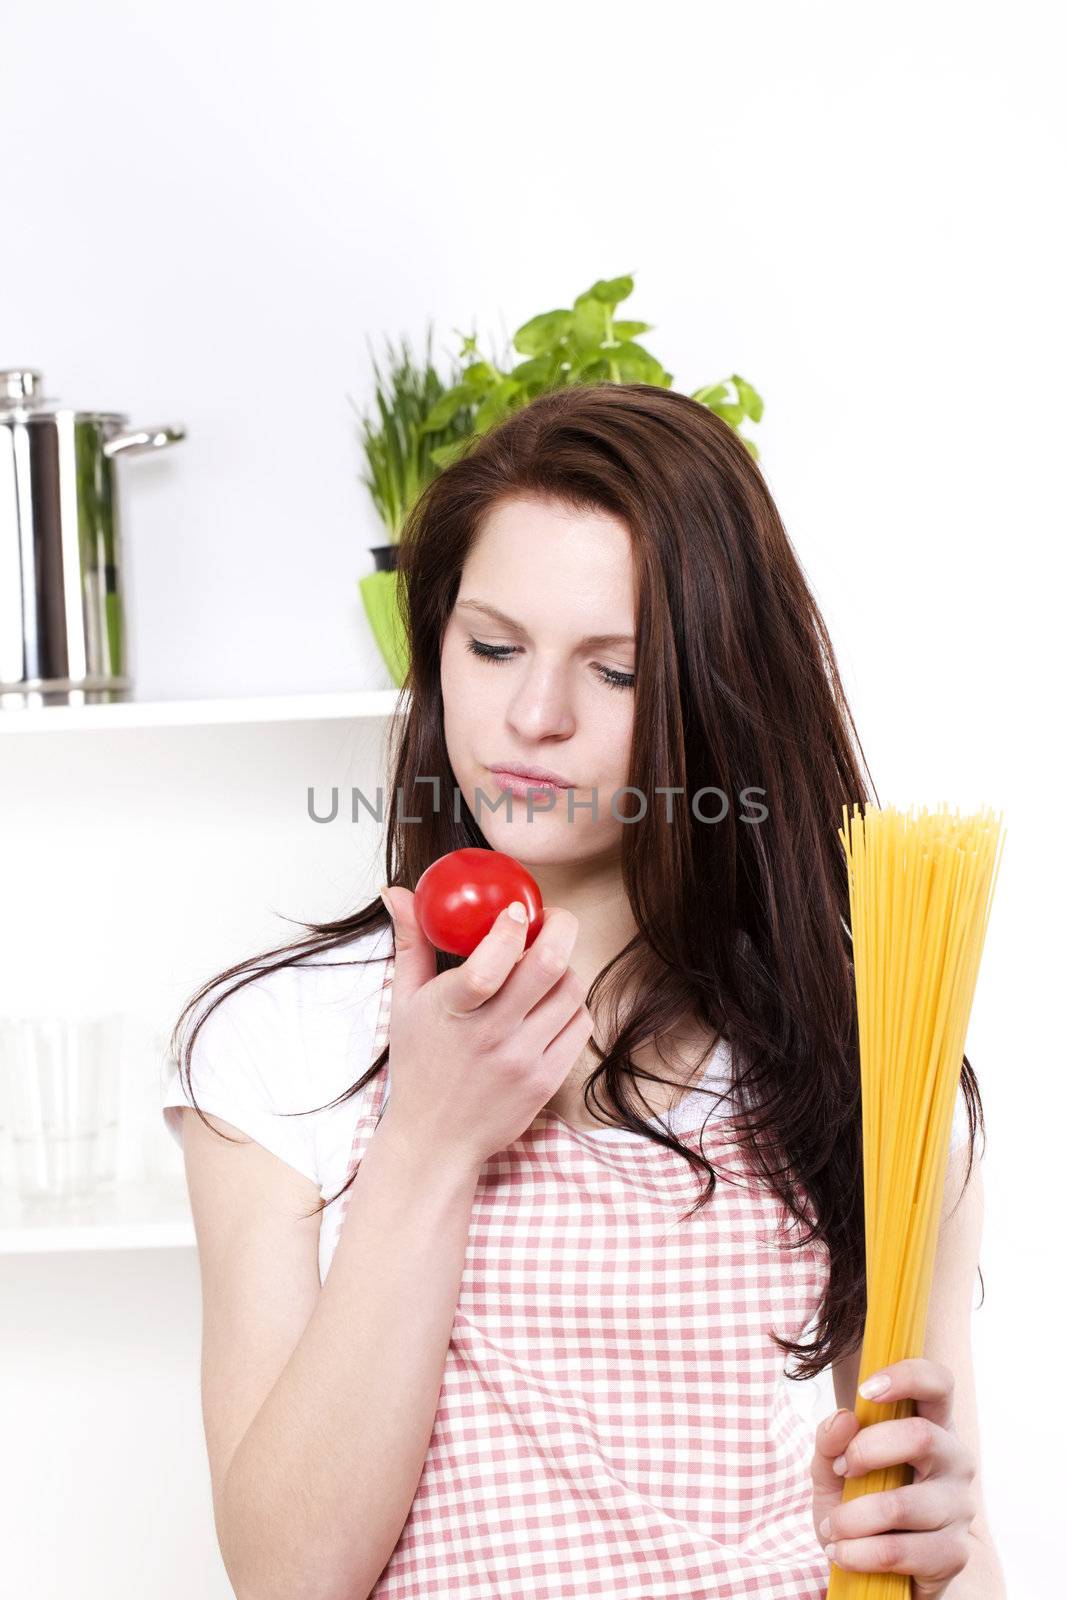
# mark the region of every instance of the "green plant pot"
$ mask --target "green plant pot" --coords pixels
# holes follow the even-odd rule
[[[359,586],[366,614],[380,651],[395,684],[401,688],[406,680],[409,664],[408,643],[401,619],[397,599],[397,571],[376,571],[359,579]]]

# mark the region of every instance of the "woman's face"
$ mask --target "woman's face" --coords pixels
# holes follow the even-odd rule
[[[493,507],[464,565],[456,601],[442,640],[441,669],[446,744],[452,768],[467,805],[490,845],[531,865],[586,861],[618,855],[624,825],[612,812],[612,797],[627,785],[632,741],[635,605],[630,532],[624,523],[605,512],[573,511],[549,500],[523,497]],[[568,780],[572,790],[509,792],[490,768],[510,764],[546,769]],[[621,817],[631,813],[635,797],[619,794],[614,808]]]

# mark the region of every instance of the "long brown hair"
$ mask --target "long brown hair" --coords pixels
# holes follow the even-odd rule
[[[482,435],[426,488],[408,516],[398,548],[398,594],[409,643],[408,716],[396,718],[390,738],[386,858],[387,881],[413,889],[425,868],[449,850],[488,844],[467,807],[435,806],[431,775],[458,791],[446,751],[439,653],[465,561],[487,512],[509,496],[545,496],[570,508],[608,511],[631,530],[637,590],[636,678],[630,782],[646,797],[669,787],[685,792],[671,814],[650,803],[640,824],[622,829],[621,868],[638,933],[596,977],[587,997],[591,1008],[601,989],[636,999],[612,1040],[589,1043],[601,1060],[584,1090],[614,1122],[674,1149],[709,1179],[698,1204],[710,1201],[718,1180],[705,1157],[643,1121],[632,1093],[638,1077],[664,1082],[632,1064],[629,1051],[691,1017],[728,1042],[742,1144],[754,1167],[805,1231],[794,1247],[822,1240],[831,1263],[827,1287],[809,1342],[774,1338],[795,1360],[794,1378],[811,1377],[861,1344],[866,1305],[860,1077],[846,866],[838,834],[844,806],[877,798],[821,614],[758,466],[736,433],[710,410],[680,393],[650,385],[597,383],[544,394]],[[379,897],[336,922],[300,922],[307,935],[238,964],[211,979],[187,1002],[175,1026],[171,1045],[190,1085],[189,1058],[199,1026],[224,996],[270,970],[297,964],[390,923]],[[973,1070],[965,1055],[961,1067],[971,1143],[984,1116]],[[174,1048],[184,1021],[211,989],[243,973],[200,1017],[184,1047]],[[721,791],[730,801],[714,827],[700,821],[716,802],[690,803],[701,790]],[[364,1074],[330,1106],[360,1091],[389,1060],[387,1044]],[[763,820],[755,823],[732,803],[747,792],[762,796]],[[439,973],[461,959],[438,952]]]

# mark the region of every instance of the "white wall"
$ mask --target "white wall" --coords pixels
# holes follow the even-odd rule
[[[1059,1005],[1067,881],[1049,823],[1061,799],[1063,514],[1058,464],[1064,433],[1061,61],[1047,4],[667,6],[372,6],[7,0],[0,74],[7,132],[0,267],[0,365],[33,364],[69,402],[128,411],[135,423],[183,420],[189,439],[162,457],[122,462],[131,641],[141,697],[388,685],[355,589],[381,534],[362,486],[350,403],[369,399],[366,338],[471,326],[493,337],[606,276],[636,272],[629,314],[656,324],[648,342],[686,390],[738,370],[766,395],[763,467],[830,622],[881,798],[1003,805],[1010,835],[968,1043],[990,1117],[983,1306],[973,1317],[988,1506],[1015,1598],[1047,1594],[1059,1508],[1050,1487],[1062,1476],[1052,1337],[1063,1323],[1056,1162],[1065,1113]],[[191,1256],[3,1263],[23,1424],[48,1428],[51,1495],[41,1493],[39,1439],[8,1429],[35,1468],[3,1487],[11,1524],[2,1559],[19,1593],[105,1595],[136,1573],[154,1595],[225,1594],[201,1484],[171,1505],[178,1468],[201,1471],[197,1382],[198,1304]],[[48,1573],[31,1582],[43,1540],[89,1527],[122,1530],[122,1546],[60,1538]]]

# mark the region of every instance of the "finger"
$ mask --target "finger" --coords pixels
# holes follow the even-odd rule
[[[466,1016],[493,998],[514,969],[524,950],[528,924],[526,908],[521,901],[513,901],[498,914],[489,930],[461,966],[447,970],[439,976],[445,1010],[455,1016]]]
[[[900,1464],[911,1464],[925,1477],[934,1472],[947,1472],[957,1459],[958,1440],[927,1418],[916,1416],[876,1423],[862,1428],[832,1465],[839,1480],[860,1477],[873,1470]]]
[[[525,949],[494,1005],[495,1018],[503,1030],[509,1032],[522,1024],[566,972],[577,936],[579,924],[573,913],[558,907],[545,908],[543,924],[532,944]]]
[[[413,893],[400,885],[383,886],[379,891],[383,904],[392,917],[394,929],[393,999],[413,993],[436,975],[437,967],[435,950],[422,931],[415,914]]]
[[[591,1035],[593,1027],[592,1019],[585,1006],[581,1007],[555,1037],[543,1053],[543,1065],[545,1073],[553,1079],[553,1092],[577,1058],[581,1050]]]
[[[927,1533],[894,1532],[853,1540],[833,1541],[824,1548],[829,1559],[846,1571],[889,1572],[912,1575],[914,1593],[940,1593],[940,1586],[948,1583],[966,1567],[969,1553],[968,1536],[958,1523],[949,1528]]]
[[[959,1491],[948,1480],[932,1479],[892,1489],[862,1494],[847,1502],[842,1501],[829,1512],[820,1534],[827,1542],[868,1537],[886,1532],[931,1531],[946,1527],[959,1518]]]
[[[915,1400],[918,1414],[947,1429],[952,1423],[955,1381],[953,1370],[945,1365],[926,1358],[913,1358],[902,1360],[876,1370],[858,1388],[863,1398],[879,1405],[885,1405],[904,1398]],[[864,1389],[887,1376],[891,1382],[875,1394],[865,1394]]]
[[[580,1012],[588,1015],[585,1004],[586,994],[584,982],[569,966],[544,997],[529,1012],[519,1027],[519,1038],[541,1054],[548,1049],[564,1026]]]
[[[811,1465],[812,1480],[815,1491],[830,1494],[839,1494],[841,1489],[841,1479],[833,1470],[832,1461],[841,1455],[857,1434],[860,1426],[854,1412],[846,1408],[841,1408],[820,1423],[815,1436],[815,1448]]]

